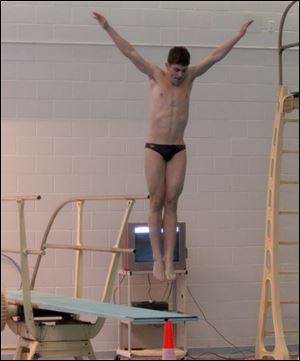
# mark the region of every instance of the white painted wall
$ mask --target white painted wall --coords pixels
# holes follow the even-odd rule
[[[187,223],[189,286],[209,320],[229,339],[239,346],[254,346],[261,284],[264,240],[264,219],[269,153],[275,107],[277,76],[277,33],[282,12],[289,1],[220,2],[216,1],[146,1],[142,2],[106,1],[1,1],[2,48],[1,67],[1,195],[28,194],[41,194],[44,199],[27,207],[28,237],[30,245],[38,247],[50,214],[60,201],[75,195],[147,193],[143,172],[143,147],[147,130],[148,108],[148,81],[117,49],[92,17],[92,10],[105,14],[113,27],[132,43],[145,58],[163,67],[170,46],[177,44],[189,46],[193,63],[198,62],[213,48],[235,34],[246,19],[253,18],[255,22],[247,34],[230,54],[195,83],[191,97],[190,119],[185,138],[188,154],[188,167],[185,187],[179,207],[179,220]],[[38,289],[72,295],[74,276],[71,266],[72,257],[63,252],[49,252],[43,263],[38,283]],[[91,244],[112,244],[116,235],[122,206],[107,204],[89,208],[85,221],[86,233]],[[97,298],[107,260],[105,256],[86,254],[85,295]],[[189,326],[188,347],[211,347],[228,346],[204,321]],[[16,212],[12,206],[2,205],[2,246],[18,245]],[[51,240],[58,242],[74,240],[74,214],[68,209],[56,226]],[[284,77],[291,90],[298,89],[298,50],[288,50],[284,57]],[[96,350],[113,350],[116,346],[116,323],[108,321],[103,332],[94,342]],[[298,39],[298,6],[288,17],[285,36],[288,42]],[[147,205],[142,202],[137,205],[132,217],[132,221],[146,221]],[[284,237],[297,237],[297,221],[283,222]],[[285,267],[295,267],[299,257],[291,250],[282,256]],[[291,177],[298,174],[298,160],[285,162],[284,171]],[[283,292],[290,297],[297,294],[297,281],[285,281]],[[296,308],[286,312],[288,328],[294,328],[298,316]],[[11,286],[17,282],[17,276],[8,268],[2,282]],[[291,146],[298,144],[296,127],[288,131],[288,141]],[[297,204],[298,194],[295,190],[286,192],[284,199]],[[6,331],[2,336],[3,343],[15,343],[14,338]],[[198,312],[189,297],[188,312]]]

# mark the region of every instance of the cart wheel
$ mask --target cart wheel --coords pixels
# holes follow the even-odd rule
[[[114,359],[115,360],[121,360],[121,359],[120,355],[116,355]]]
[[[7,300],[5,294],[5,293],[2,289],[1,291],[1,332],[3,331],[6,325],[7,319],[8,309]]]

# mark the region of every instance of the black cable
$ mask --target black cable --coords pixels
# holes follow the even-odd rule
[[[115,296],[116,292],[119,288],[120,287],[121,287],[123,280],[124,282],[125,276],[126,275],[122,275],[121,282],[120,280],[119,286],[115,287],[114,291],[113,292],[113,303],[116,304]]]
[[[248,355],[243,356],[242,358],[238,358],[226,357],[218,354],[214,352],[208,352],[210,351],[199,354],[201,355],[193,356],[188,353],[187,356],[188,357],[193,360],[200,360],[200,356],[201,357],[208,355],[212,355],[217,357],[221,359],[228,360],[237,360],[248,359],[248,357],[254,357],[254,354]],[[203,360],[206,360],[204,357]]]
[[[19,274],[21,280],[20,283],[19,289],[21,289],[22,285],[22,272],[20,267],[14,259],[10,257],[3,253],[1,253],[1,260],[2,260],[6,263],[10,265],[11,265],[16,268]]]
[[[172,292],[173,286],[173,282],[168,282],[166,288],[162,297],[162,301],[164,301],[169,303],[169,300]]]
[[[218,330],[212,323],[208,321],[203,311],[194,297],[191,292],[188,286],[187,287],[188,293],[189,293],[193,300],[195,304],[201,313],[205,322],[211,327],[214,329],[217,334],[223,338],[226,342],[232,346],[240,353],[245,356],[246,356],[244,352],[231,342],[220,332]],[[222,356],[218,356],[223,359],[227,359]]]
[[[149,301],[152,302],[153,300],[151,294],[151,289],[152,287],[150,279],[150,275],[148,272],[147,276],[148,284],[149,286],[147,292],[149,297]]]

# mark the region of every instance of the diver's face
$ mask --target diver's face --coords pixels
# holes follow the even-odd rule
[[[188,66],[184,66],[179,64],[171,64],[167,63],[166,66],[170,79],[171,83],[176,86],[179,86],[183,82],[186,77],[187,71]]]

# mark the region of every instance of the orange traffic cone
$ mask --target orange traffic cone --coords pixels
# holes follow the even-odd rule
[[[162,356],[162,360],[176,360],[176,356],[174,346],[174,341],[172,323],[169,321],[165,321],[164,326],[164,332],[163,345]]]

